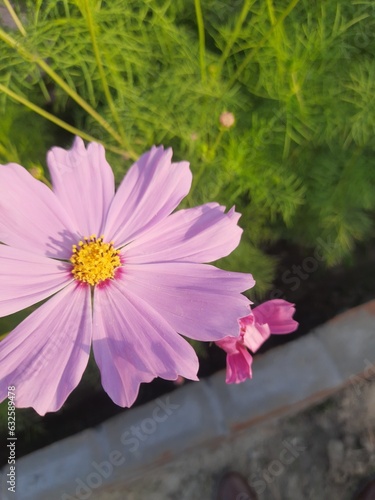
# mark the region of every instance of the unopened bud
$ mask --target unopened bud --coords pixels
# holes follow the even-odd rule
[[[176,380],[174,380],[174,384],[177,386],[183,385],[185,381],[185,378],[180,375],[179,374]]]
[[[229,112],[223,112],[220,116],[219,120],[221,125],[226,128],[229,128],[233,126],[235,122],[235,118],[233,113]]]
[[[41,166],[33,165],[29,170],[30,174],[35,178],[39,180],[43,178],[44,174],[43,168]]]

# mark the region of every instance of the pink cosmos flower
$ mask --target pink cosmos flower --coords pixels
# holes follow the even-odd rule
[[[140,384],[158,377],[174,381],[180,376],[197,381],[198,360],[194,350],[181,335],[203,341],[216,341],[228,335],[238,335],[238,319],[246,314],[249,301],[240,293],[255,285],[251,275],[224,271],[206,264],[228,254],[238,245],[242,231],[237,225],[240,215],[232,209],[226,214],[223,207],[213,203],[172,213],[189,191],[192,178],[188,162],[171,163],[172,151],[155,146],[131,167],[115,194],[113,174],[101,145],[92,142],[86,149],[82,140],[77,137],[71,150],[53,148],[46,157],[54,190],[34,178],[18,164],[0,165],[0,316],[6,316],[51,297],[20,324],[0,344],[0,401],[6,397],[8,385],[16,386],[16,407],[32,406],[39,414],[58,410],[79,382],[87,364],[91,346],[101,373],[103,387],[116,404],[129,407],[137,396]]]
[[[248,350],[249,348],[254,354],[271,334],[284,334],[293,332],[297,329],[298,323],[292,317],[295,311],[294,305],[282,299],[274,299],[266,302],[256,307],[252,310],[251,314],[244,317],[239,320],[240,330],[240,336],[229,336],[215,343],[227,353],[227,360],[226,383],[240,383],[248,379],[252,378],[252,371],[251,367],[253,359]]]

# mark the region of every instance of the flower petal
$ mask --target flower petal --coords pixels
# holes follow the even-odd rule
[[[79,383],[88,361],[90,350],[92,327],[90,288],[71,284],[44,304],[27,318],[0,343],[0,400],[6,399],[8,386],[15,386],[16,400],[16,407],[32,407],[41,415],[51,411],[57,411],[63,404],[70,393]]]
[[[253,358],[244,346],[238,344],[238,348],[237,352],[227,354],[226,383],[231,384],[235,383],[238,384],[243,382],[248,379],[252,379],[252,369],[251,367]]]
[[[240,343],[242,343],[242,334],[238,337],[236,337],[228,336],[216,342],[215,343],[228,354],[234,354],[238,352]]]
[[[256,323],[268,323],[271,334],[283,334],[295,331],[298,327],[298,322],[297,322],[291,318],[295,312],[295,305],[282,299],[273,299],[275,300],[270,300],[263,303],[253,309],[254,318]]]
[[[243,318],[240,320],[241,328],[243,332],[243,341],[247,348],[249,348],[254,354],[261,346],[266,340],[270,337],[271,333],[268,323],[262,324],[254,322],[254,317],[255,316],[251,315],[246,318]],[[244,321],[250,319],[252,320],[245,323]]]
[[[252,377],[252,371],[251,367],[252,363],[252,357],[243,344],[242,332],[239,337],[234,337],[228,336],[221,340],[216,342],[216,345],[222,349],[227,353],[226,362],[226,383],[230,384],[233,383],[240,383]]]
[[[57,147],[52,148],[47,155],[47,161],[52,180],[54,192],[66,209],[70,216],[80,230],[82,236],[98,235],[102,234],[103,224],[114,195],[114,178],[112,170],[105,158],[105,151],[103,146],[97,143],[90,143],[87,150],[81,138],[76,137],[71,149],[67,150]]]
[[[8,315],[21,310],[38,302],[52,295],[57,292],[69,283],[73,279],[70,271],[71,264],[36,255],[24,250],[17,249],[4,245],[0,245],[0,317]]]
[[[160,263],[137,265],[130,265],[125,262],[121,279],[129,290],[146,301],[154,310],[159,312],[176,331],[193,339],[209,341],[215,341],[229,335],[238,336],[239,330],[238,319],[249,312],[249,300],[239,293],[255,285],[251,275],[224,271],[205,264],[183,263]]]
[[[113,240],[116,247],[124,245],[169,215],[186,195],[189,191],[191,184],[192,176],[187,162],[171,163],[172,153],[171,149],[164,151],[163,147],[153,147],[150,151],[141,156],[139,160],[131,167],[118,189],[109,211],[104,231],[107,241]]]
[[[178,211],[160,222],[150,230],[129,244],[126,248],[125,259],[131,263],[138,263],[168,261],[211,262],[230,254],[239,245],[242,230],[237,224],[240,214],[236,213],[233,207],[227,214],[223,213],[226,208],[215,203],[211,203],[194,208]]]
[[[190,379],[197,380],[198,360],[194,350],[182,337],[178,335],[158,313],[154,311],[141,299],[132,294],[124,284],[115,280],[107,286],[95,288],[94,309],[93,348],[96,361],[101,371],[103,387],[114,402],[121,406],[131,406],[136,398],[139,390],[140,383],[150,381],[158,376],[170,380],[176,380],[179,375]]]
[[[66,259],[70,257],[72,245],[77,242],[77,230],[69,216],[55,195],[46,185],[32,177],[24,168],[16,164],[0,165],[0,241],[11,246],[49,257]]]

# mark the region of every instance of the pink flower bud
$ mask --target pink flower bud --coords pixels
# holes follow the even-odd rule
[[[229,112],[223,112],[220,116],[219,120],[221,125],[226,128],[229,128],[233,126],[235,122],[235,118],[233,113]]]

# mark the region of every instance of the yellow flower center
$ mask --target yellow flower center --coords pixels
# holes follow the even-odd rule
[[[113,242],[108,243],[104,243],[104,236],[97,238],[95,234],[85,238],[72,248],[73,252],[70,261],[73,265],[72,273],[75,279],[82,282],[87,283],[93,286],[105,280],[114,278],[116,270],[121,264],[119,253],[113,246]]]

